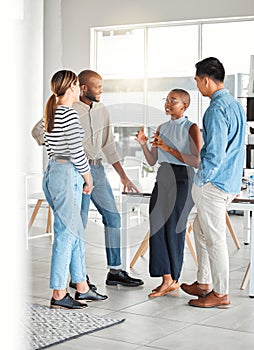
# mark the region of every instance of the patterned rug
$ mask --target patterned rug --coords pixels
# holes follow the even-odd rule
[[[78,311],[58,309],[52,309],[47,306],[45,306],[34,304],[30,304],[26,306],[27,310],[27,321],[25,325],[26,329],[26,337],[31,349],[35,350],[44,349],[57,344],[76,338],[83,335],[92,333],[123,322],[126,319],[113,319],[108,317],[104,317],[96,315],[89,315],[85,313],[85,310]]]

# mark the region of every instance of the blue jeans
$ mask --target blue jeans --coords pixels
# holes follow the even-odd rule
[[[75,283],[86,280],[84,233],[84,227],[81,215],[82,192],[84,180],[71,161],[66,161],[61,163],[56,160],[50,160],[43,178],[43,191],[48,202],[53,211],[54,217],[54,240],[52,248],[51,268],[50,279],[50,288],[56,290],[61,290],[66,288],[69,272],[70,270],[72,281]]]
[[[91,199],[97,209],[102,216],[102,221],[104,225],[106,252],[107,262],[108,268],[121,268],[120,240],[120,232],[121,222],[120,215],[117,209],[112,189],[106,177],[103,165],[90,165],[92,177],[93,177],[94,188],[91,195],[83,195],[82,206],[82,216],[84,227],[86,227],[88,213],[90,200]]]

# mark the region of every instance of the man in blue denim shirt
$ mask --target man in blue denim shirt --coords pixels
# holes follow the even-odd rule
[[[245,138],[246,115],[240,103],[234,99],[224,87],[225,70],[222,64],[217,58],[209,57],[197,63],[195,79],[199,90],[203,96],[207,96],[211,99],[210,104],[203,117],[203,139],[204,143],[201,152],[201,161],[195,177],[192,193],[197,210],[197,214],[193,226],[198,262],[197,281],[189,285],[184,283],[180,286],[185,292],[198,298],[189,301],[189,305],[197,307],[214,307],[225,308],[230,306],[229,289],[229,261],[226,237],[226,224],[225,215],[227,206],[240,191],[245,152],[244,142]]]

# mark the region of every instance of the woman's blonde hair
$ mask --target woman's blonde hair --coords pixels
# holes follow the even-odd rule
[[[76,84],[78,80],[78,78],[74,72],[67,70],[63,70],[56,72],[53,76],[51,80],[51,89],[53,93],[48,100],[46,104],[44,114],[44,118],[45,130],[50,133],[53,129],[54,128],[54,124],[56,105],[56,98],[65,94],[67,90],[71,85],[72,83]]]

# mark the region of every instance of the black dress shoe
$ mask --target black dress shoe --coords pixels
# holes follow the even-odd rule
[[[144,282],[140,279],[133,278],[129,276],[127,272],[123,270],[122,270],[115,274],[108,272],[106,282],[107,285],[117,285],[117,284],[129,287],[134,287],[139,286],[144,284]]]
[[[53,297],[51,298],[50,307],[53,308],[73,309],[82,309],[87,307],[87,304],[81,303],[75,300],[71,297],[69,293],[66,293],[65,297],[63,299],[59,300],[54,299]]]
[[[88,275],[86,275],[86,280],[88,285],[91,290],[96,291],[97,289],[96,285],[95,285],[91,283]],[[70,288],[76,289],[76,283],[73,283],[72,280],[70,280],[69,285]]]
[[[109,297],[106,295],[102,295],[90,289],[89,288],[88,292],[84,293],[79,293],[81,292],[76,291],[75,296],[75,300],[82,302],[85,301],[89,302],[90,301],[101,301],[106,299]]]

